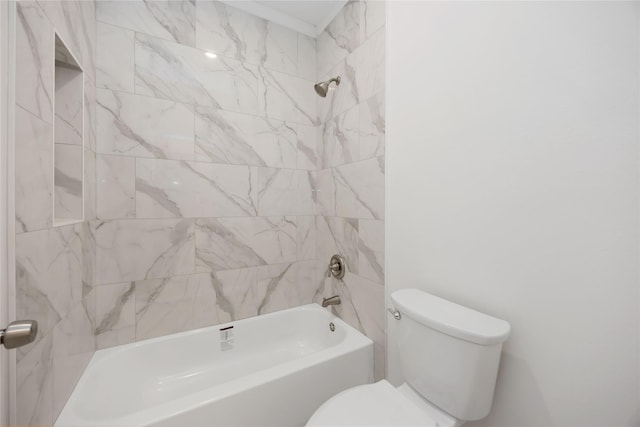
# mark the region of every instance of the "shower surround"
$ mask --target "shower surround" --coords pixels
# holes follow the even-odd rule
[[[214,1],[165,1],[19,2],[18,67],[31,67],[36,73],[18,73],[16,162],[17,268],[17,311],[20,318],[36,318],[42,327],[38,342],[18,351],[18,421],[25,425],[52,425],[95,350],[307,304],[338,292],[343,300],[336,313],[375,340],[376,378],[384,376],[384,2],[349,2],[317,40]],[[52,62],[46,47],[55,27],[81,58],[86,71],[85,90],[85,222],[55,229],[46,209],[50,203],[49,162],[51,70],[37,66]],[[343,281],[326,278],[327,261],[334,252],[346,256],[349,271]],[[313,92],[314,83],[341,74],[343,83],[322,100]]]
[[[95,217],[95,131],[96,127],[95,72],[95,3],[80,1],[49,2],[16,1],[15,168],[15,261],[16,315],[18,319],[36,319],[39,325],[39,333],[34,343],[16,350],[16,420],[19,425],[51,425],[62,408],[95,350],[94,324],[96,295],[94,270],[95,248],[91,222]],[[84,86],[84,220],[71,225],[54,227],[53,207],[54,187],[54,124],[61,117],[54,117],[54,43],[55,33],[61,38],[83,68]],[[78,178],[65,180],[71,187],[79,187]]]
[[[330,278],[332,293],[341,295],[342,304],[335,307],[341,318],[360,330],[374,341],[375,375],[376,380],[384,378],[386,345],[384,295],[384,247],[385,97],[385,3],[381,1],[352,1],[347,4],[317,39],[318,80],[322,81],[341,75],[340,85],[331,90],[326,98],[317,98],[319,118],[319,169],[316,175],[318,258],[327,261],[333,253],[340,253],[347,259],[347,273],[342,280]]]
[[[103,348],[253,316],[313,302],[321,297],[316,273],[315,205],[313,183],[316,166],[316,108],[314,91],[316,50],[314,39],[214,1],[135,2],[97,2],[97,101],[97,211],[99,220],[96,225],[97,261],[97,348]]]

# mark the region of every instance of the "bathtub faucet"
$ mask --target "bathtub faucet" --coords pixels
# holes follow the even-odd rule
[[[322,307],[327,307],[331,305],[337,305],[341,304],[340,296],[339,295],[335,295],[327,298],[323,298],[322,305]]]

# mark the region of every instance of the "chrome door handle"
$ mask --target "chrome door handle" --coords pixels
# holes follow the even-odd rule
[[[34,341],[37,335],[38,329],[38,323],[34,320],[22,320],[20,321],[15,321],[10,323],[6,329],[0,330],[0,344],[3,344],[7,349],[11,349],[23,346]]]

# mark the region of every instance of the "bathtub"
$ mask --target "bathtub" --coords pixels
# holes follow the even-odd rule
[[[338,392],[353,386],[373,382],[373,342],[316,303],[252,318],[97,351],[94,355],[54,425],[60,427],[119,427],[152,426],[157,427],[302,426],[320,405]]]

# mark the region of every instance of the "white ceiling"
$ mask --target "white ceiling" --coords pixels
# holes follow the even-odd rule
[[[253,1],[249,0],[223,0],[223,3],[236,8],[310,36],[315,37],[321,33],[347,2],[347,0],[259,0]]]

